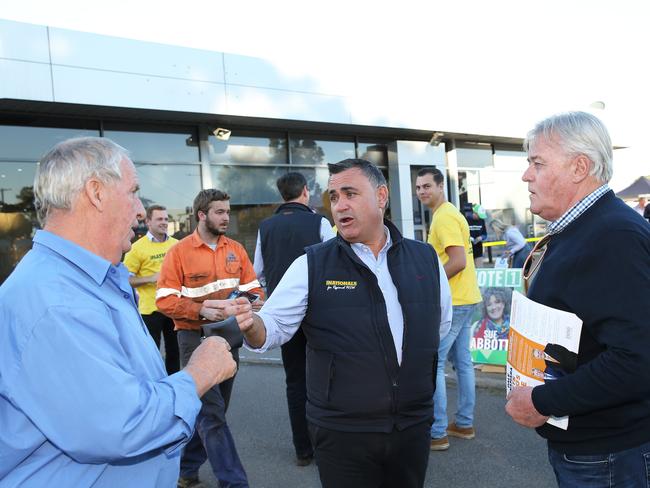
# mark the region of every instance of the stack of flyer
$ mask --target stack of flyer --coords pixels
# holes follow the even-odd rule
[[[515,291],[513,295],[510,324],[508,352],[506,368],[506,388],[508,394],[515,386],[536,386],[571,373],[575,370],[582,326],[582,321],[574,314],[549,307],[535,302]],[[569,421],[568,417],[550,417],[548,423],[562,429],[567,430]]]

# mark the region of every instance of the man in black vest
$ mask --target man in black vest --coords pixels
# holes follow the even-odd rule
[[[433,413],[432,404],[440,334],[448,330],[451,319],[451,301],[448,283],[433,248],[427,244],[403,238],[395,226],[384,218],[389,195],[384,175],[372,163],[356,158],[329,165],[330,176],[328,187],[332,212],[339,234],[336,238],[311,246],[293,262],[252,324],[242,327],[248,347],[260,352],[288,341],[301,324],[307,343],[307,400],[306,413],[321,481],[325,488],[423,487],[429,457],[430,427]]]
[[[277,187],[285,203],[280,205],[273,216],[261,222],[255,251],[254,268],[259,281],[266,284],[267,296],[271,295],[289,266],[296,258],[304,253],[305,247],[333,238],[335,234],[328,220],[324,217],[315,213],[307,206],[310,196],[305,177],[300,172],[289,172],[277,179]],[[300,466],[309,465],[313,458],[313,450],[309,436],[305,412],[306,398],[306,340],[303,331],[299,328],[292,338],[281,347],[283,364],[286,376],[286,393],[294,447],[296,452],[296,464]]]

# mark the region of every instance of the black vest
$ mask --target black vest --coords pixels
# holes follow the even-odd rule
[[[323,217],[312,212],[307,206],[294,202],[283,204],[276,210],[275,215],[261,222],[259,229],[267,292],[269,297],[288,268],[296,258],[303,254],[305,247],[321,242],[320,229]]]
[[[403,238],[391,222],[387,222],[393,244],[388,252],[387,265],[396,288],[404,319],[402,362],[399,366],[387,317],[386,305],[375,276],[356,255],[350,246],[341,236],[307,248],[309,275],[309,293],[307,313],[303,321],[303,330],[307,339],[307,418],[316,425],[341,431],[389,432],[432,420],[432,398],[435,388],[440,319],[441,315],[438,260],[432,247],[425,243]]]

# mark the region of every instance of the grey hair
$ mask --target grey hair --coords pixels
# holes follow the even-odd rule
[[[539,122],[527,135],[524,141],[524,149],[527,153],[539,136],[548,141],[555,138],[568,156],[585,155],[593,164],[590,174],[596,177],[601,183],[607,183],[613,176],[613,150],[610,136],[603,122],[593,115],[585,112],[576,111],[557,114]]]
[[[41,159],[37,169],[34,181],[35,203],[40,223],[45,224],[49,213],[52,209],[70,210],[74,201],[89,179],[96,178],[104,183],[110,184],[120,180],[122,175],[120,165],[121,161],[129,158],[128,151],[109,139],[96,137],[84,137],[70,139],[57,144]]]
[[[509,226],[506,224],[501,220],[497,218],[495,218],[491,221],[490,226],[495,230],[501,233],[505,232],[505,231]]]

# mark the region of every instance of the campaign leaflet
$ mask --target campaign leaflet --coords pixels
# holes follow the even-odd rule
[[[508,394],[515,386],[536,386],[573,372],[576,368],[582,322],[575,314],[559,310],[534,302],[518,292],[514,292],[511,307],[509,340],[506,370],[506,389]],[[549,418],[548,423],[564,430],[568,428],[569,416]]]
[[[482,295],[482,301],[476,306],[472,319],[472,333],[470,341],[470,347],[473,363],[500,365],[505,366],[507,358],[508,338],[510,323],[511,304],[513,290],[523,290],[521,269],[496,268],[477,268],[477,279]]]

